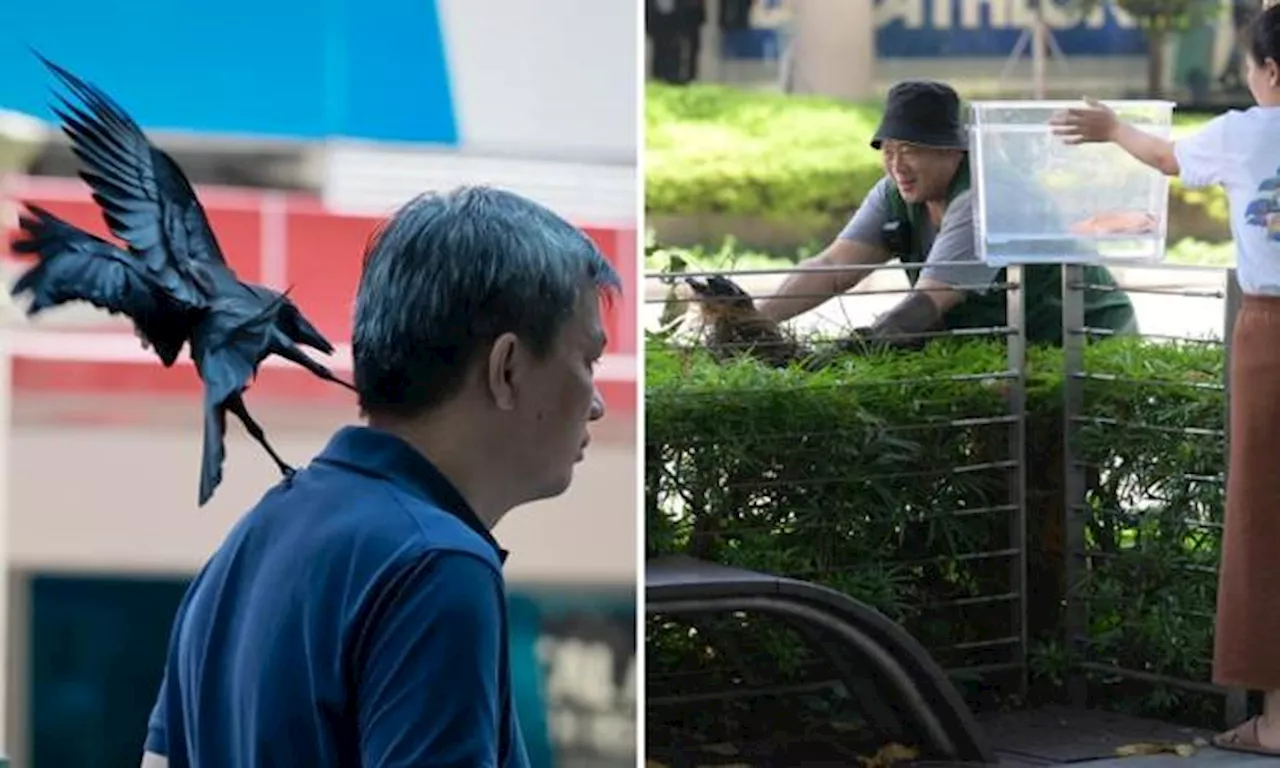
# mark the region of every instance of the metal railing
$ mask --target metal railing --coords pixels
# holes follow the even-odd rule
[[[1247,698],[1243,692],[1222,690],[1205,681],[1180,678],[1149,669],[1126,669],[1090,657],[1089,598],[1081,592],[1094,565],[1108,555],[1088,549],[1089,501],[1096,489],[1089,486],[1089,469],[1080,452],[1080,430],[1105,419],[1089,412],[1085,392],[1090,382],[1106,382],[1108,386],[1179,386],[1225,389],[1226,382],[1169,382],[1138,380],[1086,370],[1086,351],[1089,339],[1108,336],[1110,332],[1085,326],[1084,291],[1107,288],[1085,284],[1083,266],[1063,266],[1063,406],[1062,429],[1063,494],[1062,549],[1067,588],[1063,619],[1066,647],[1075,654],[1065,682],[1074,704],[1088,704],[1087,673],[1100,673],[1192,691],[1225,695],[1227,721],[1242,719]],[[951,673],[1007,671],[1017,675],[1012,684],[1019,695],[1028,691],[1029,620],[1028,553],[1028,355],[1023,268],[1007,267],[1005,278],[997,287],[1007,294],[1006,326],[927,335],[1004,336],[1006,348],[1005,370],[991,370],[966,378],[1002,384],[1007,409],[997,417],[984,417],[1008,426],[1007,455],[996,461],[933,470],[956,472],[994,470],[1006,473],[1006,503],[935,513],[938,517],[997,513],[1007,516],[1008,540],[987,550],[954,554],[953,558],[1002,558],[1009,564],[1006,588],[996,593],[964,598],[968,603],[1007,602],[1010,609],[1010,633],[967,645],[1006,648],[1008,655],[1002,662],[965,666],[945,665]],[[1122,285],[1117,288],[1137,298],[1172,295],[1225,300],[1224,334],[1221,339],[1184,338],[1175,334],[1141,333],[1144,338],[1157,341],[1223,344],[1229,357],[1229,341],[1239,294],[1232,270],[1227,270],[1226,289]],[[853,291],[838,299],[845,326],[866,325],[850,318],[844,302],[871,303],[875,298],[905,293],[905,287]],[[797,270],[772,268],[724,272],[685,272],[690,278],[722,273],[744,282]],[[1218,269],[1139,264],[1124,266],[1125,275],[1156,269],[1169,273],[1224,272]],[[1191,439],[1224,431],[1212,425],[1161,427]],[[957,419],[945,424],[904,425],[911,428],[962,429],[967,422]],[[867,271],[918,269],[897,263],[860,269]],[[646,296],[646,307],[668,302],[670,297]],[[662,273],[647,273],[646,284],[672,276]],[[775,290],[750,291],[757,300],[775,295]],[[1204,476],[1193,481],[1222,484],[1223,478]],[[933,653],[966,650],[957,647],[929,647]],[[1138,429],[1143,426],[1114,423],[1110,427]],[[804,579],[806,574],[786,574]]]
[[[1005,488],[999,498],[987,497],[948,511],[933,510],[920,516],[919,523],[945,518],[1005,517],[1005,539],[977,550],[951,553],[946,557],[952,562],[1008,561],[1004,583],[981,592],[928,604],[924,610],[960,613],[999,609],[991,606],[1008,605],[1007,623],[981,637],[929,648],[931,652],[960,662],[943,665],[954,675],[1012,675],[1011,685],[1021,695],[1027,689],[1027,587],[1025,454],[1026,426],[1026,348],[1021,268],[1008,268],[1005,279],[994,284],[956,286],[962,290],[986,288],[1005,292],[1007,299],[1006,323],[998,326],[916,334],[920,338],[957,337],[1003,339],[1006,349],[1004,367],[947,377],[947,383],[962,382],[973,385],[998,384],[1004,393],[1005,406],[1001,413],[968,414],[943,422],[893,424],[894,433],[921,434],[924,430],[1007,429],[1000,455],[983,455],[953,466],[905,467],[890,474],[875,475],[875,481],[910,482],[915,475],[925,480],[940,475],[998,477]],[[775,296],[775,290],[747,284],[795,272],[793,267],[710,272],[686,271],[677,276],[698,278],[721,273],[742,283],[757,301]],[[863,288],[846,299],[866,304],[893,303],[911,288],[899,287]],[[674,299],[647,292],[645,329],[653,329],[657,305],[691,303],[691,298]],[[929,385],[925,379],[893,379],[859,383],[864,387],[898,387]],[[842,318],[828,318],[826,325],[840,326],[837,337],[860,325],[868,325],[845,311]],[[864,268],[867,272],[919,270],[921,265],[889,264]],[[667,273],[646,273],[646,287],[671,278]],[[918,553],[904,552],[900,562],[923,565]],[[795,481],[758,479],[751,488]],[[803,483],[837,482],[837,478],[809,477]],[[786,576],[814,579],[819,574],[790,572]],[[752,434],[751,438],[759,444],[770,436]],[[816,270],[848,273],[848,267]],[[973,268],[969,265],[946,265]]]
[[[1159,431],[1175,440],[1222,439],[1224,447],[1222,475],[1183,475],[1188,482],[1208,484],[1225,490],[1227,430],[1229,419],[1224,413],[1222,427],[1131,423],[1091,415],[1084,391],[1090,381],[1154,387],[1189,387],[1222,392],[1224,401],[1229,401],[1231,337],[1240,300],[1240,289],[1233,269],[1126,264],[1129,270],[1189,271],[1226,273],[1223,288],[1120,286],[1113,288],[1134,295],[1161,295],[1223,300],[1223,332],[1220,339],[1166,334],[1141,334],[1146,338],[1175,343],[1197,343],[1223,346],[1223,382],[1195,382],[1124,378],[1088,371],[1084,353],[1091,338],[1109,335],[1084,323],[1084,292],[1107,288],[1086,283],[1081,265],[1068,265],[1063,268],[1064,386],[1063,440],[1066,459],[1064,467],[1066,545],[1064,552],[1068,590],[1064,626],[1064,642],[1078,660],[1067,681],[1068,696],[1074,706],[1085,706],[1089,700],[1087,672],[1201,693],[1224,695],[1226,722],[1238,722],[1244,719],[1248,692],[1222,688],[1203,680],[1191,680],[1149,669],[1138,669],[1097,661],[1091,652],[1090,602],[1087,586],[1099,562],[1116,555],[1089,547],[1087,529],[1095,510],[1089,498],[1096,489],[1087,481],[1086,472],[1097,469],[1081,453],[1080,438],[1083,431],[1097,425],[1121,429]],[[1216,578],[1216,570],[1189,564],[1183,570],[1187,578]],[[1221,531],[1221,521],[1187,521],[1195,525]],[[1211,613],[1194,617],[1198,621],[1213,621]]]

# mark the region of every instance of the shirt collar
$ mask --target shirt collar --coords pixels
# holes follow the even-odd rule
[[[505,563],[509,551],[501,548],[488,529],[481,521],[455,486],[427,457],[397,436],[385,431],[363,426],[345,426],[338,430],[318,458],[319,461],[345,465],[362,472],[384,478],[429,501],[461,520],[494,548],[500,562]]]

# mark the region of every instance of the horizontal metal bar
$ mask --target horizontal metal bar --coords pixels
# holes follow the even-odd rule
[[[1173,427],[1163,427],[1133,422],[1123,422],[1119,420],[1103,417],[1075,416],[1070,420],[1074,423],[1092,424],[1102,426],[1116,426],[1128,429],[1140,429],[1165,433],[1180,434],[1191,436],[1212,437],[1220,437],[1225,436],[1225,431],[1221,429],[1211,429],[1188,427],[1177,428]]]
[[[1222,339],[1210,337],[1208,338],[1163,334],[1144,333],[1138,332],[1137,336],[1144,339],[1155,340],[1209,344],[1219,346],[1225,344]],[[1104,337],[1129,336],[1133,334],[1105,328],[1086,327],[1068,330],[1069,334]]]
[[[1007,326],[989,326],[985,327],[970,327],[924,332],[894,334],[893,339],[919,339],[962,338],[992,336],[1008,336],[1016,333],[1017,329]],[[842,341],[842,337],[821,339],[805,339],[806,343],[815,345],[832,344]]]
[[[947,468],[868,475],[819,478],[807,478],[801,482],[794,479],[750,481],[725,484],[724,488],[765,488],[787,486],[837,485],[847,483],[930,477],[965,474],[996,469],[1006,469],[1018,466],[1018,461],[1014,460],[999,461],[960,465]]]
[[[923,521],[952,518],[962,518],[1001,513],[1009,513],[1018,511],[1018,505],[1005,505],[971,508],[964,508],[935,513],[928,513],[912,519]]]
[[[946,652],[959,652],[1015,645],[1019,644],[1022,639],[1018,636],[1010,636],[990,640],[966,642],[945,646],[941,646],[932,650],[936,654]]]
[[[792,271],[833,272],[862,271],[877,271],[899,269],[916,271],[936,265],[920,263],[914,264],[905,264],[895,259],[881,264],[849,266],[844,265],[828,267],[815,266],[811,267],[800,267],[798,263],[788,268],[771,268],[702,272],[680,272],[646,271],[643,276],[647,279],[657,279],[684,276],[771,274]],[[1189,273],[1216,272],[1225,276],[1229,268],[1206,265],[1178,264],[1164,262],[1150,263],[1135,261],[1125,263],[1119,266],[1126,271]],[[936,266],[947,268],[973,267],[973,262],[940,262]],[[1128,292],[1133,288],[1127,285],[1119,285],[1119,289]],[[682,250],[677,247],[669,250]]]
[[[1095,509],[1087,504],[1075,504],[1071,506],[1072,510],[1078,513],[1087,513],[1087,517],[1095,514],[1122,516],[1133,516],[1138,517],[1147,514],[1144,510],[1131,511],[1109,508]],[[1225,524],[1220,522],[1208,521],[1202,521],[1185,518],[1180,522],[1191,527],[1221,530]]]
[[[941,286],[932,288],[910,286],[899,288],[858,289],[838,294],[825,293],[820,295],[830,298],[855,298],[861,296],[902,295],[910,293],[940,293],[953,291],[974,292],[1007,292],[1018,286],[1010,283],[998,282],[999,283],[975,284],[971,283]],[[802,298],[800,294],[787,293],[785,294],[751,293],[753,299],[772,298]]]
[[[936,293],[952,291],[1009,291],[1018,286],[1007,283],[994,283],[992,284],[961,284],[936,287],[910,287],[875,289],[859,289],[833,294],[829,291],[800,293],[755,293],[749,292],[753,300],[776,298],[800,299],[813,298],[826,300],[838,298],[853,299],[864,296],[892,295],[916,292],[925,293]],[[695,305],[703,303],[704,299],[695,295],[672,295],[669,290],[664,296],[646,296],[642,303],[649,305],[663,304],[680,305]]]
[[[1223,484],[1227,481],[1223,475],[1205,475],[1190,473],[1181,473],[1179,476],[1187,480],[1194,482],[1204,483]]]
[[[1125,270],[1137,270],[1171,272],[1216,272],[1224,274],[1229,271],[1229,268],[1218,266],[1208,265],[1182,264],[1162,261],[1160,262],[1136,262],[1124,265]]]
[[[1017,333],[1017,329],[1006,326],[992,326],[988,327],[976,327],[894,334],[893,340],[925,340],[947,338],[965,338],[1002,335],[1007,336]],[[797,338],[786,340],[780,343],[793,343],[800,347],[808,346],[817,347],[828,346],[843,342],[849,338],[853,330],[849,328],[849,334],[816,338]],[[716,345],[718,349],[730,351],[739,350],[745,351],[757,347],[776,347],[780,342],[770,341],[743,341],[741,342],[723,342]],[[705,344],[686,344],[683,348],[694,349],[704,348]],[[671,348],[680,348],[679,345],[671,344]],[[803,349],[797,350],[802,353],[807,351]]]
[[[989,418],[971,418],[946,421],[926,422],[904,425],[894,425],[884,428],[888,432],[922,431],[933,429],[999,425],[1013,423],[1018,417],[991,417]],[[791,441],[802,438],[822,437],[826,438],[847,435],[861,434],[862,430],[855,429],[838,429],[795,432],[771,432],[752,436],[752,442],[758,445],[762,443]],[[707,437],[695,436],[681,440],[678,444],[664,440],[663,445],[677,445],[682,448],[688,447],[720,444],[727,440],[722,437]]]
[[[1099,550],[1077,550],[1074,554],[1081,558],[1095,558],[1105,560],[1115,560],[1132,556],[1135,551],[1131,550],[1116,552],[1107,552]],[[1188,563],[1174,563],[1171,567],[1183,572],[1217,576],[1218,570],[1216,566],[1199,565]]]
[[[1200,290],[1180,288],[1163,288],[1151,286],[1134,286],[1124,287],[1116,285],[1108,285],[1085,283],[1071,283],[1070,287],[1076,290],[1092,290],[1100,292],[1123,292],[1127,294],[1143,294],[1158,295],[1181,296],[1193,298],[1225,298],[1225,290]]]
[[[947,668],[943,671],[951,675],[980,675],[998,672],[1022,670],[1023,664],[1016,662],[1004,662],[989,664]]]
[[[1167,613],[1172,616],[1192,618],[1204,621],[1216,621],[1216,614],[1206,611],[1184,610],[1172,610]],[[1116,627],[1126,629],[1133,629],[1141,631],[1143,629],[1138,621],[1128,620],[1120,621]],[[1079,641],[1086,642],[1095,642],[1087,637],[1081,637]],[[1086,597],[1082,597],[1088,602],[1096,602]]]
[[[683,704],[738,700],[749,698],[762,698],[802,694],[837,689],[843,685],[837,680],[821,682],[774,686],[760,686],[748,688],[726,690],[676,696],[645,696],[645,706],[671,706]]]
[[[1135,378],[1103,373],[1075,372],[1070,375],[1075,379],[1160,386],[1175,387],[1185,387],[1195,389],[1214,391],[1225,391],[1224,385],[1216,382],[1191,382],[1156,378],[1148,379]]]
[[[1077,666],[1090,671],[1138,680],[1155,684],[1162,684],[1197,692],[1225,695],[1229,690],[1210,683],[1198,682],[1159,674],[1108,665],[1095,662],[1080,662]]]
[[[926,377],[911,379],[860,380],[856,382],[844,382],[829,384],[806,384],[789,389],[793,391],[806,391],[829,390],[852,387],[883,386],[904,386],[921,384],[970,382],[979,383],[1017,378],[1017,372],[1006,371],[978,374],[959,374],[951,376]],[[731,390],[723,388],[715,388],[680,390],[677,397],[683,399],[694,397],[735,397],[745,392],[766,392],[775,393],[788,391],[788,389],[773,387],[736,387]]]
[[[815,531],[830,531],[840,528],[838,523],[827,521],[811,523],[792,523],[782,522],[765,525],[734,526],[724,533],[736,535],[760,533],[773,533],[783,529],[788,532]],[[1011,505],[964,509],[958,509],[939,512],[933,512],[915,516],[908,516],[908,522],[924,522],[949,518],[962,519],[991,514],[1016,512],[1018,507]],[[896,564],[904,564],[934,562],[933,558],[917,561],[886,560]],[[890,513],[886,511],[884,520],[873,518],[873,522],[888,522]],[[957,558],[949,555],[935,559],[949,562]],[[821,569],[811,573],[822,573]]]
[[[1221,484],[1225,483],[1225,477],[1221,475],[1204,475],[1192,473],[1177,473],[1169,476],[1170,479],[1182,479],[1197,483],[1214,484]],[[1073,460],[1071,463],[1075,466],[1097,470],[1113,471],[1114,467],[1084,460]]]
[[[1014,556],[1020,553],[1020,549],[1013,548],[1007,549],[995,550],[957,554],[950,554],[926,558],[919,558],[895,561],[898,565],[919,565],[950,562],[970,562],[984,560],[997,559]]]
[[[953,428],[983,426],[993,426],[1014,423],[1020,417],[1006,416],[997,417],[972,417],[959,419],[886,426],[884,430],[889,432],[919,431],[942,428]],[[826,437],[837,437],[843,435],[861,434],[862,430],[857,428],[844,429],[812,430],[789,432],[769,432],[752,436],[753,443],[795,440],[801,438]],[[681,446],[724,443],[724,437],[694,437],[680,441]]]
[[[730,277],[760,275],[789,274],[798,272],[815,273],[875,272],[879,271],[900,270],[910,272],[937,267],[943,269],[952,269],[973,268],[974,261],[962,262],[903,263],[897,259],[878,264],[821,266],[801,266],[805,259],[789,266],[770,267],[743,269],[724,269],[700,271],[688,270],[676,272],[656,271],[646,271],[643,276],[647,280],[667,280],[688,277],[700,277],[721,276]]]
[[[959,419],[943,420],[932,422],[921,422],[904,425],[893,425],[885,427],[885,431],[913,431],[919,429],[927,429],[941,426],[954,427],[992,426],[996,425],[1017,423],[1021,417],[1006,415],[1001,416],[983,417],[968,417]]]
[[[994,604],[1004,602],[1011,602],[1020,599],[1021,595],[1017,591],[998,595],[980,596],[933,602],[920,604],[920,608],[933,610],[943,608]]]

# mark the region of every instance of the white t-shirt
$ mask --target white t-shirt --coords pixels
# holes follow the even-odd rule
[[[1194,134],[1175,142],[1174,149],[1180,168],[1180,178],[1187,187],[1195,188],[1218,184],[1223,186],[1228,196],[1230,225],[1237,251],[1237,275],[1242,291],[1253,294],[1280,295],[1280,107],[1254,107],[1244,111],[1233,110],[1216,117]]]

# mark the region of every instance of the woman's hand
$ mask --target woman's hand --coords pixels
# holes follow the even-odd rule
[[[1114,111],[1094,99],[1086,98],[1087,108],[1073,108],[1055,114],[1049,121],[1055,135],[1061,137],[1067,145],[1076,145],[1085,143],[1110,142],[1115,140],[1120,123]]]

